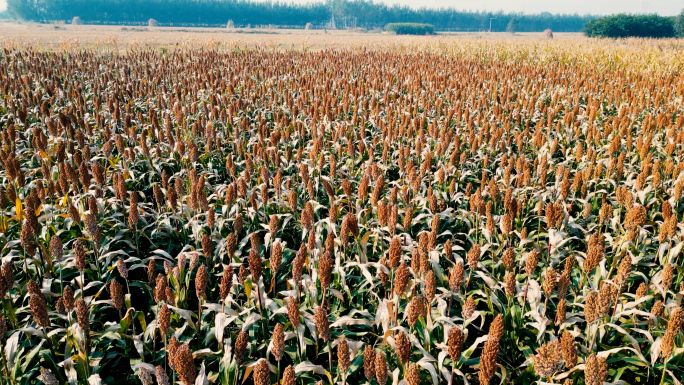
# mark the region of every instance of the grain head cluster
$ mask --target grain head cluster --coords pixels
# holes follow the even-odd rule
[[[684,82],[681,59],[665,47],[661,54],[640,54],[645,46],[584,46],[543,41],[513,45],[457,42],[450,45],[302,51],[255,47],[133,48],[119,52],[63,47],[48,50],[29,45],[6,45],[0,57],[0,302],[0,384],[309,384],[528,384],[679,383],[684,366],[682,279],[684,156]]]

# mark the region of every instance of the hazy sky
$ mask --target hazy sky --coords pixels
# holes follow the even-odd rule
[[[608,14],[624,12],[633,13],[657,13],[663,15],[676,15],[684,8],[684,0],[374,0],[382,3],[408,5],[414,7],[451,7],[463,10],[483,10],[496,11],[501,10],[515,12],[537,13],[539,12],[593,14]],[[282,2],[306,3],[314,2],[318,0],[286,0]],[[0,0],[0,9],[4,9],[6,0]]]

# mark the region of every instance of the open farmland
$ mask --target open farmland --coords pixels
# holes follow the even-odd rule
[[[512,35],[507,33],[465,32],[439,32],[437,36],[423,36],[395,35],[377,31],[345,30],[319,30],[246,28],[199,28],[97,25],[45,24],[0,22],[0,43],[30,45],[46,49],[65,48],[75,49],[95,47],[100,49],[121,50],[144,47],[158,49],[162,47],[193,47],[244,46],[283,50],[357,49],[361,47],[377,49],[395,45],[420,44],[440,44],[463,40],[470,41],[482,39],[497,41],[516,41],[543,40],[543,33],[519,33]],[[569,40],[584,43],[590,42],[579,33],[554,33],[555,41],[567,42]]]
[[[681,41],[592,41],[582,38],[447,36],[410,38],[387,36],[345,44],[346,35],[315,32],[311,48],[288,34],[208,37],[172,44],[173,31],[128,41],[84,28],[89,34],[80,41],[68,34],[5,41],[0,58],[0,241],[2,264],[0,271],[0,384],[301,384],[587,384],[679,384],[684,366],[683,254],[684,238],[684,58]]]

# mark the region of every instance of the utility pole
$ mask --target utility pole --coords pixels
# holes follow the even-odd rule
[[[496,19],[498,18],[492,18],[490,17],[489,33],[491,33],[492,25],[492,20]]]

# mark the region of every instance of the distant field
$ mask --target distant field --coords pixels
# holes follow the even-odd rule
[[[545,41],[543,33],[521,33],[513,35],[505,33],[438,32],[436,36],[400,36],[374,31],[365,32],[351,31],[302,30],[284,29],[250,29],[238,28],[229,30],[224,28],[186,28],[170,27],[69,25],[25,23],[21,24],[2,22],[0,26],[0,40],[7,41],[33,42],[43,45],[55,46],[63,44],[76,45],[111,44],[115,42],[120,46],[145,44],[158,45],[169,45],[213,42],[236,44],[260,44],[282,48],[299,48],[306,46],[311,49],[351,47],[363,45],[421,43],[439,43],[457,40],[472,39],[531,41],[537,40]],[[579,33],[555,33],[554,39],[564,41],[574,39],[587,40]]]

